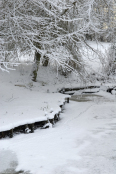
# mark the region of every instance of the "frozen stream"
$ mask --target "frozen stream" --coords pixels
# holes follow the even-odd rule
[[[15,170],[18,164],[18,161],[15,153],[9,150],[2,150],[4,151],[0,151],[0,174],[29,174],[29,172],[26,172],[22,171],[16,172]],[[93,94],[84,94],[82,95],[73,95],[71,98],[72,101],[83,102],[91,101],[95,100],[99,100],[103,97],[102,96]]]
[[[115,101],[116,103],[116,98],[111,95],[107,93],[101,92],[103,93],[99,93],[85,94],[76,94],[72,96],[70,104],[65,105],[64,113],[61,114],[61,120],[52,129],[40,130],[36,130],[34,134],[23,134],[15,136],[11,139],[7,139],[1,140],[0,151],[0,174],[29,174],[29,172],[19,171],[22,169],[26,171],[30,170],[32,174],[88,174],[92,173],[97,174],[110,174],[108,173],[115,174],[116,172],[116,108]],[[20,172],[16,172],[15,169],[18,171]]]
[[[0,174],[29,174],[29,172],[25,172],[21,171],[17,172],[15,170],[18,164],[17,158],[15,153],[9,150],[3,150],[1,151],[0,152]]]
[[[13,151],[6,150],[2,150],[4,151],[0,151],[0,174],[5,174],[3,173],[8,174],[6,173],[11,174],[16,173],[15,170],[15,169],[17,165],[17,158],[15,154],[16,153],[11,152]]]
[[[103,101],[103,99],[104,101],[103,96],[95,94],[96,93],[92,94],[86,94],[88,93],[84,94],[84,93],[80,95],[72,95],[71,98],[72,101],[82,102],[95,101],[93,102]]]

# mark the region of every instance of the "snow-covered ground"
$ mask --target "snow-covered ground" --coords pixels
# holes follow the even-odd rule
[[[61,119],[53,128],[44,130],[36,130],[34,134],[27,134],[29,135],[22,134],[18,135],[11,139],[6,139],[0,140],[0,153],[3,154],[9,150],[11,158],[11,162],[17,159],[18,166],[17,164],[16,170],[22,170],[29,171],[33,174],[63,174],[88,174],[92,173],[97,174],[101,173],[106,174],[116,174],[116,99],[114,95],[108,94],[104,98],[105,92],[101,91],[101,93],[96,94],[100,95],[104,94],[102,98],[91,101],[85,102],[77,102],[71,101],[69,105],[68,103],[65,107],[64,113],[61,114]],[[7,156],[2,155],[1,166],[5,163]],[[14,159],[12,158],[14,154]]]
[[[43,130],[44,129],[37,129],[33,134],[25,134],[15,135],[12,139],[6,138],[0,140],[0,174],[7,173],[12,173],[19,170],[28,171],[33,174],[116,174],[116,96],[105,92],[107,87],[105,86],[116,86],[115,80],[113,83],[105,84],[101,82],[95,83],[103,86],[99,89],[95,89],[96,95],[83,97],[83,98],[79,103],[79,99],[82,97],[81,92],[87,92],[87,90],[75,92],[76,97],[75,101],[70,101],[70,103],[65,106],[65,111],[59,116],[61,117],[60,121],[51,128]],[[33,120],[46,118],[45,114],[51,115],[51,109],[55,112],[59,110],[59,106],[60,102],[63,102],[65,95],[56,93],[60,87],[74,87],[86,85],[91,85],[91,83],[80,83],[76,77],[71,75],[67,79],[61,76],[57,76],[57,72],[47,69],[48,68],[39,69],[37,82],[35,83],[30,81],[31,66],[20,65],[19,67],[16,67],[16,71],[10,71],[10,73],[4,72],[0,72],[0,126],[2,126],[3,122],[6,122],[6,127],[10,124],[18,124],[22,122],[28,122],[28,117],[31,121]]]
[[[0,132],[2,131],[9,130],[18,126],[35,122],[42,121],[49,119],[53,119],[55,114],[56,114],[61,111],[60,105],[65,101],[65,97],[68,97],[63,95],[62,95],[59,93],[47,93],[47,91],[42,93],[41,91],[31,90],[24,87],[24,85],[19,84],[1,83],[0,90],[0,101],[1,105],[0,114]],[[14,86],[17,85],[19,86]]]

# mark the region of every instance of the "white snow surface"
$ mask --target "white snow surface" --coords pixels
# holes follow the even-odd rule
[[[18,162],[17,171],[22,170],[29,171],[33,174],[70,174],[88,174],[92,173],[97,174],[101,173],[106,174],[115,174],[116,172],[116,124],[116,102],[115,98],[108,98],[108,96],[99,100],[87,102],[71,102],[65,106],[65,111],[61,115],[61,119],[53,128],[44,130],[36,130],[35,133],[26,135],[22,134],[16,136],[11,139],[6,139],[0,140],[0,151],[2,152],[7,150],[12,151],[17,155]],[[5,159],[4,155],[3,162]]]
[[[60,114],[60,121],[48,129],[37,129],[33,134],[26,134],[14,135],[13,139],[8,138],[0,139],[0,174],[5,173],[6,169],[12,168],[11,164],[15,164],[14,168],[18,171],[23,170],[28,171],[32,174],[116,174],[116,96],[109,93],[106,93],[107,85],[104,84],[100,89],[90,90],[86,89],[85,92],[90,91],[88,92],[94,91],[98,97],[88,97],[88,101],[76,102],[72,101],[68,104],[65,105],[64,112]],[[38,72],[38,78],[36,84],[29,81],[29,76],[31,67],[26,68],[26,66],[22,66],[16,67],[17,71],[10,71],[10,73],[2,72],[0,70],[0,130],[8,129],[19,124],[30,123],[33,121],[45,119],[51,116],[55,112],[59,111],[60,109],[59,105],[63,102],[66,95],[51,92],[57,92],[58,88],[65,87],[72,87],[83,86],[83,84],[78,83],[78,79],[65,79],[65,83],[63,78],[59,76],[59,78],[51,71],[49,75],[47,69],[45,69]],[[79,91],[74,93],[79,96],[84,91]],[[115,81],[113,85],[114,86],[116,86]],[[111,82],[108,86],[112,86]],[[2,125],[4,120],[4,126]]]
[[[18,83],[12,84],[12,81],[8,82],[9,81],[3,81],[3,79],[9,74],[4,74],[4,72],[1,72],[1,76],[0,95],[0,102],[1,106],[0,111],[0,131],[10,130],[11,129],[18,126],[22,125],[36,122],[54,118],[54,115],[61,111],[60,105],[64,102],[66,97],[71,97],[68,95],[63,95],[59,93],[47,93],[47,91],[44,92],[35,90],[27,89],[25,85],[26,84]],[[12,71],[11,76],[13,78],[12,73],[13,73]]]

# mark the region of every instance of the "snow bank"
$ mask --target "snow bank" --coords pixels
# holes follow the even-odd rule
[[[10,150],[14,152],[17,156],[18,161],[18,165],[16,168],[17,171],[23,170],[28,171],[33,174],[78,174],[94,174],[102,173],[105,174],[115,174],[116,169],[116,165],[115,160],[116,153],[115,149],[116,145],[115,141],[116,137],[116,107],[115,102],[108,99],[108,101],[103,97],[103,101],[93,102],[70,102],[70,104],[65,106],[65,112],[61,114],[61,121],[56,125],[54,129],[40,130],[36,130],[34,134],[27,134],[25,135],[21,134],[11,139],[0,140],[0,150]],[[107,93],[102,91],[101,96],[102,93],[107,94]],[[110,94],[111,98],[114,96]]]
[[[17,94],[15,90],[13,90],[13,97],[9,98],[9,97],[5,95],[0,98],[2,105],[2,107],[0,111],[0,131],[10,130],[11,129],[18,126],[22,125],[29,124],[41,121],[44,121],[48,119],[53,119],[55,114],[56,114],[61,111],[60,105],[64,102],[66,97],[70,97],[67,95],[67,96],[60,94],[56,93],[45,93],[35,92],[33,91],[31,92],[25,89],[21,90],[20,91],[20,87],[17,87]],[[8,88],[9,90],[10,93],[10,90],[8,87],[7,92],[8,92]],[[3,91],[5,89],[2,89],[2,93]],[[50,109],[53,108],[52,110]]]
[[[0,106],[1,104],[0,113],[0,131],[2,131],[9,130],[13,128],[21,125],[30,124],[36,122],[44,121],[48,119],[53,119],[55,114],[56,114],[61,111],[60,105],[62,105],[65,100],[66,97],[70,97],[71,96],[61,94],[59,93],[47,93],[47,91],[37,90],[40,88],[29,88],[23,87],[26,85],[21,85],[15,86],[15,84],[17,84],[13,78],[12,73],[10,78],[10,74],[6,74],[7,80],[4,80],[5,76],[2,71],[1,76],[0,95]],[[16,71],[16,77],[14,78],[18,77]],[[25,75],[25,81],[27,80]],[[18,84],[22,84],[19,81]],[[9,80],[7,79],[9,76]]]

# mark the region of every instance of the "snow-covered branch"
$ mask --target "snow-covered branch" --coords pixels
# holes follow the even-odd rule
[[[51,48],[54,53],[56,48],[62,46],[66,49],[71,53],[72,52],[72,56],[74,61],[76,60],[73,56],[73,51],[70,52],[67,47],[67,46],[71,40],[72,45],[73,44],[78,48],[86,42],[86,35],[95,35],[96,38],[98,34],[103,36],[103,34],[107,31],[110,26],[109,22],[111,18],[114,26],[114,22],[112,16],[114,10],[113,7],[114,0],[110,0],[110,4],[108,0],[100,0],[102,1],[94,0],[68,0],[68,4],[66,0],[40,0],[42,1],[34,0],[23,0],[25,1],[17,0],[1,0],[0,7],[0,53],[2,56],[0,57],[1,61],[6,62],[4,61],[16,60],[16,50],[20,50],[22,52],[34,50],[38,52],[42,55],[46,54]],[[68,58],[64,63],[62,55],[62,61],[57,59],[58,64],[62,65],[63,68],[67,67],[67,69],[72,69],[73,72],[75,67],[71,67],[68,63]],[[56,56],[58,53],[53,56],[47,55],[51,59],[56,60]],[[15,57],[13,59],[8,56],[12,53]],[[75,62],[77,64],[80,62]],[[78,54],[79,57],[79,51]]]

